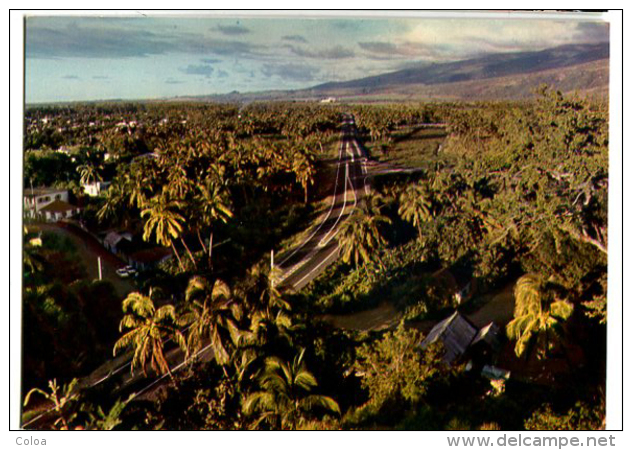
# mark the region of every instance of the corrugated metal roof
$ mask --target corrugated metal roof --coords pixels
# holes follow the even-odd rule
[[[476,335],[478,330],[466,319],[456,311],[452,315],[435,325],[420,346],[424,348],[440,339],[445,347],[444,362],[451,363],[459,356],[464,353]]]

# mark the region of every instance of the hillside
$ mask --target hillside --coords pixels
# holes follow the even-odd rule
[[[340,89],[356,89],[368,94],[371,90],[415,84],[433,85],[494,78],[535,73],[547,70],[566,68],[598,60],[604,60],[609,58],[609,44],[596,44],[567,45],[534,52],[523,52],[492,54],[461,61],[426,65],[375,76],[344,82],[323,84],[313,87],[312,91],[328,91]]]

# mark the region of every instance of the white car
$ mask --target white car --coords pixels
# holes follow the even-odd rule
[[[137,274],[137,270],[132,266],[128,265],[126,266],[116,270],[117,275],[122,278],[126,278],[130,276],[134,276]]]

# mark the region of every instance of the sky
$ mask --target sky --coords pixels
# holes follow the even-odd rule
[[[118,99],[152,99],[221,93],[304,88],[331,81],[344,81],[401,69],[419,64],[464,59],[487,53],[539,50],[559,45],[608,41],[608,24],[590,16],[585,19],[509,19],[507,14],[467,17],[366,17],[236,17],[181,14],[167,15],[128,14],[124,16],[26,16],[25,21],[25,103]]]

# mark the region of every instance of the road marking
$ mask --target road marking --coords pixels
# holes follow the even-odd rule
[[[328,261],[332,254],[337,253],[339,250],[339,245],[336,245],[336,246],[332,252],[322,261],[299,280],[295,283],[294,282],[293,286],[298,286],[298,285],[315,271],[319,269],[324,263]]]
[[[342,158],[343,150],[346,144],[348,145],[344,138],[344,134],[342,135],[339,153],[339,160],[336,175],[335,186],[331,204],[330,208],[325,218],[309,237],[289,255],[276,265],[280,267],[286,262],[308,243],[317,233],[323,225],[328,219],[331,213],[336,202],[338,183],[340,168],[342,162]]]
[[[353,211],[357,205],[357,193],[356,195],[355,189],[352,183],[350,178],[349,177],[348,181],[354,196],[354,203],[352,209],[351,207],[351,212],[354,212]],[[334,224],[334,226],[330,232],[331,234],[331,231],[336,231],[334,233],[324,244],[322,239],[318,246],[325,247],[337,234],[339,230],[340,229],[336,230]],[[339,221],[342,216],[342,214],[341,213],[341,215],[338,219]],[[346,206],[344,207],[342,213],[346,207]],[[338,222],[337,220],[336,225]],[[323,238],[324,239],[327,237]]]
[[[323,241],[327,240],[328,243],[330,241],[326,239],[332,232],[336,227],[338,223],[343,215],[345,211],[347,202],[347,182],[351,180],[349,180],[349,165],[350,164],[346,163],[345,170],[345,187],[343,199],[343,205],[339,215],[335,222],[328,232],[318,243],[318,247],[324,247]]]

